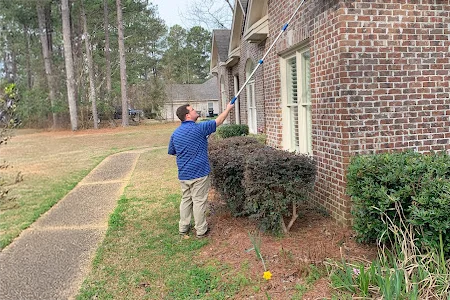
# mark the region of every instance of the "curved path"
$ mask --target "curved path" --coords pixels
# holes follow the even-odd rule
[[[26,230],[11,244],[0,253],[0,300],[41,299],[74,299],[81,285],[89,270],[96,250],[102,241],[107,229],[109,216],[113,211],[131,176],[141,153],[150,149],[125,152],[109,156],[94,169],[68,194]]]

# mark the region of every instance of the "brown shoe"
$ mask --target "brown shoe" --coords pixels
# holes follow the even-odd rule
[[[197,238],[200,239],[204,238],[209,236],[210,230],[209,228],[208,228],[205,233],[201,235],[197,235]]]
[[[191,230],[191,224],[188,229],[184,232],[179,232],[179,235],[183,236],[188,235],[189,235],[189,234]]]

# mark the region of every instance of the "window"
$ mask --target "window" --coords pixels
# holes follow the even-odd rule
[[[223,76],[222,76],[220,81],[221,91],[221,96],[222,110],[223,112],[226,108],[228,103],[227,102],[227,95],[225,89],[225,81]],[[223,123],[226,124],[228,123],[228,119],[229,118],[225,119]]]
[[[310,54],[308,49],[303,48],[291,55],[281,59],[282,100],[283,102],[283,145],[284,149],[308,154],[312,154],[312,133],[311,110],[310,66]]]
[[[240,102],[239,98],[241,97],[238,97],[237,102],[236,100],[234,109],[235,115],[235,120],[236,124],[240,124]],[[234,78],[234,96],[235,94],[236,96],[239,91],[239,79],[238,75],[235,75]]]
[[[206,115],[209,117],[213,117],[215,112],[214,111],[214,103],[212,102],[208,102],[207,113]]]
[[[248,119],[249,132],[252,133],[256,134],[257,132],[257,114],[256,110],[255,87],[255,82],[254,77],[249,80],[247,85],[246,87],[247,97]],[[250,76],[253,71],[255,67],[254,63],[249,59],[246,64],[246,79]]]

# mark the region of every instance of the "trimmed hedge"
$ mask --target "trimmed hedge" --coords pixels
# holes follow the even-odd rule
[[[215,140],[209,144],[209,155],[211,167],[211,182],[216,191],[225,199],[229,208],[234,216],[240,216],[245,214],[244,207],[245,195],[245,191],[242,183],[244,171],[244,159],[257,149],[265,146],[254,138],[248,137],[233,137],[222,140]]]
[[[351,197],[353,204],[354,227],[359,242],[373,242],[379,240],[385,243],[389,237],[384,213],[400,227],[399,215],[395,208],[396,203],[400,205],[403,211],[406,223],[414,226],[418,247],[427,246],[439,249],[440,244],[439,239],[440,233],[443,239],[443,244],[445,255],[450,256],[450,156],[443,152],[439,153],[423,154],[410,151],[401,153],[386,153],[354,157],[349,167],[347,177],[347,192]]]
[[[249,134],[249,129],[248,125],[244,124],[227,124],[222,126],[217,129],[217,134],[219,137],[224,139],[237,136],[245,136]]]
[[[296,208],[299,204],[307,199],[307,194],[313,190],[316,174],[316,166],[315,161],[310,157],[266,147],[258,150],[246,159],[245,164],[244,179],[244,185],[246,193],[246,201],[245,211],[253,218],[257,220],[261,229],[268,230],[273,232],[288,231],[298,216]],[[291,217],[290,223],[286,227],[283,218]]]
[[[226,202],[234,216],[250,216],[257,220],[262,229],[275,232],[281,230],[288,231],[297,217],[296,211],[291,209],[306,199],[307,192],[311,191],[315,179],[316,167],[315,163],[310,157],[273,149],[265,146],[252,137],[234,137],[228,139],[212,141],[209,148],[210,163],[212,168],[211,177],[213,186]],[[290,224],[286,226],[283,221],[283,217],[292,217]]]

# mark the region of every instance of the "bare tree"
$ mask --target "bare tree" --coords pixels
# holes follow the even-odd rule
[[[108,4],[108,0],[104,0],[103,2],[104,8],[104,20],[105,42],[105,57],[106,63],[105,61],[106,75],[106,87],[108,95],[109,96],[111,92],[112,89],[111,84],[111,66],[110,51],[109,30],[109,17]]]
[[[40,35],[40,39],[42,47],[42,51],[44,60],[44,64],[47,82],[49,90],[49,94],[50,104],[53,109],[55,106],[56,99],[55,95],[56,95],[54,83],[52,61],[52,51],[48,48],[52,46],[51,45],[48,39],[46,24],[46,16],[44,8],[45,5],[48,4],[46,0],[40,0],[37,4],[37,11],[39,27]],[[53,128],[57,128],[57,116],[56,112],[52,111],[53,123]]]
[[[94,65],[92,56],[90,38],[87,26],[86,15],[83,2],[85,0],[81,0],[81,16],[83,24],[85,44],[86,48],[86,54],[88,65],[89,84],[90,88],[89,95],[90,101],[92,105],[92,112],[94,125],[94,129],[98,129],[98,119],[96,99],[96,95],[95,86]]]
[[[128,113],[129,105],[127,95],[127,85],[126,66],[125,53],[124,38],[123,21],[121,0],[116,0],[117,11],[118,29],[118,34],[120,65],[121,88],[122,104],[122,126],[125,127],[129,125],[128,117]]]
[[[72,130],[74,131],[78,129],[78,121],[76,100],[75,93],[75,86],[74,69],[72,51],[71,38],[70,15],[69,4],[69,0],[62,0],[61,2],[62,22],[64,49],[66,76],[67,91],[70,116]]]
[[[182,19],[193,27],[194,26],[200,26],[205,27],[210,30],[218,28],[230,28],[231,26],[232,19],[234,7],[234,1],[230,0],[223,0],[219,1],[215,0],[194,0],[188,5],[185,13],[180,13]]]

